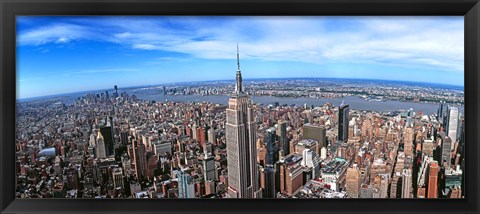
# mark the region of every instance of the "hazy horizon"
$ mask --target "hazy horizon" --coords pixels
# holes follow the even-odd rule
[[[459,87],[464,88],[464,85],[454,85],[438,83],[424,82],[411,81],[395,80],[369,79],[353,78],[332,78],[310,77],[284,77],[280,78],[243,78],[243,81],[264,80],[273,80],[296,79],[326,79],[343,80],[372,81],[377,81],[398,82],[418,84],[426,84],[447,86],[454,87]],[[228,81],[234,83],[236,79],[220,79],[218,80],[206,80],[186,82],[176,82],[164,83],[141,85],[131,85],[123,86],[117,85],[120,92],[121,90],[128,89],[144,87],[165,86],[176,84],[198,83],[205,82]],[[105,87],[93,89],[81,90],[51,94],[44,95],[31,97],[25,97],[21,98],[17,97],[16,100],[24,100],[41,98],[46,97],[59,96],[79,93],[105,91],[103,90],[113,91],[113,85],[110,87]]]

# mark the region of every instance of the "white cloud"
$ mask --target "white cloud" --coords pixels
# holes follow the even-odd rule
[[[72,40],[83,39],[87,38],[93,34],[88,27],[70,24],[56,24],[49,26],[45,26],[35,29],[29,30],[24,32],[20,32],[17,41],[19,45],[39,45],[48,43],[52,42],[57,43],[66,43]]]
[[[151,44],[135,44],[134,43],[133,48],[138,49],[150,50],[154,50],[158,48],[157,47]]]

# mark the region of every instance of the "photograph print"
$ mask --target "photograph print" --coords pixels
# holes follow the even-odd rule
[[[375,199],[464,199],[465,179],[464,82],[464,16],[167,16],[16,16],[16,89],[15,182],[17,199],[44,198],[97,199],[103,198],[158,199],[228,198],[283,199],[365,198]]]

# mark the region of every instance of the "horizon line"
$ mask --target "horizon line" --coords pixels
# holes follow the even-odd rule
[[[254,80],[266,80],[271,79],[275,80],[286,79],[336,79],[359,80],[371,80],[376,81],[399,82],[411,83],[428,84],[432,84],[448,86],[460,87],[464,89],[464,85],[456,85],[443,83],[425,82],[416,81],[398,80],[375,79],[367,78],[359,78],[327,77],[281,77],[277,78],[273,77],[267,77],[263,78],[244,78],[243,81]],[[50,94],[37,96],[28,97],[20,98],[16,98],[16,102],[17,101],[28,99],[33,99],[46,97],[53,96],[60,96],[67,95],[75,93],[79,93],[99,91],[105,90],[109,91],[112,88],[99,88],[97,89],[88,89],[84,90],[61,93]],[[142,85],[130,86],[124,87],[125,89],[142,87],[155,86],[174,84],[191,83],[203,82],[224,81],[231,81],[235,82],[235,79],[221,79],[217,80],[204,80],[184,82],[177,82],[161,83]]]

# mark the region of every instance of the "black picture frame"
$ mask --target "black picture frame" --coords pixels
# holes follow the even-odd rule
[[[478,144],[480,137],[479,97],[480,45],[480,4],[478,0],[296,0],[143,0],[106,0],[102,1],[84,0],[0,0],[1,41],[0,106],[0,209],[2,213],[162,213],[295,213],[390,213],[479,213],[479,160],[480,148]],[[403,200],[375,199],[316,199],[312,200],[300,199],[215,199],[184,199],[180,200],[126,199],[15,199],[14,143],[16,90],[15,31],[15,15],[422,15],[459,15],[465,17],[465,85],[466,163],[465,178],[467,189],[465,189],[465,199],[451,200],[431,200],[425,199]]]

